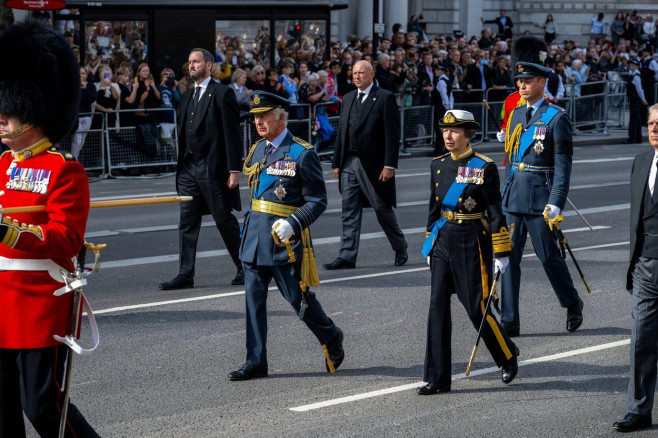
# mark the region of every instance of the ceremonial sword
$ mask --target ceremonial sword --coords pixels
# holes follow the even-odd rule
[[[496,274],[485,306],[484,313],[478,332],[478,334],[475,345],[473,348],[471,356],[466,369],[465,375],[469,376],[472,367],[482,334],[492,301],[494,294],[496,290],[499,279],[501,272],[499,269],[496,269]]]
[[[160,197],[142,197],[138,198],[96,201],[91,201],[89,208],[104,208],[130,206],[169,203],[173,203],[190,201],[194,198],[191,196],[164,196]],[[38,212],[46,211],[47,207],[46,205],[36,205],[32,206],[24,206],[16,207],[0,208],[0,214],[14,214]]]

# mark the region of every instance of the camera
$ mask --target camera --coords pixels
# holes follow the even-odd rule
[[[104,73],[103,76],[105,81],[109,81],[110,79],[110,75],[111,77],[110,73]]]
[[[175,84],[175,78],[171,76],[169,76],[166,80],[165,85],[168,87],[173,87]]]

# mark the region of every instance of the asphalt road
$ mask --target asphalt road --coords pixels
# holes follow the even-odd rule
[[[650,145],[584,146],[575,150],[570,198],[596,230],[590,232],[569,206],[562,226],[593,291],[588,295],[571,260],[568,264],[585,304],[583,326],[573,334],[565,331],[566,310],[561,309],[529,242],[523,264],[521,305],[520,370],[515,382],[504,386],[487,350],[481,346],[470,378],[463,375],[477,334],[459,303],[453,298],[453,374],[452,393],[425,397],[418,396],[414,388],[421,384],[429,295],[429,270],[420,251],[426,226],[430,158],[402,158],[397,174],[398,218],[409,243],[410,260],[404,267],[393,267],[394,255],[371,210],[365,214],[357,269],[339,272],[319,270],[322,286],[315,289],[325,310],[345,332],[346,359],[335,375],[326,374],[320,347],[275,288],[269,299],[269,378],[245,382],[230,382],[226,375],[243,364],[245,351],[244,288],[229,285],[236,272],[213,225],[207,221],[201,232],[195,289],[163,292],[156,285],[177,275],[177,205],[168,205],[92,210],[86,240],[106,244],[101,271],[90,278],[85,293],[95,311],[101,332],[101,345],[92,356],[76,357],[72,399],[103,437],[430,437],[562,437],[612,436],[611,424],[625,416],[625,398],[629,375],[630,299],[623,286],[628,257],[629,177],[633,157]],[[312,227],[318,264],[327,263],[337,255],[340,232],[340,195],[328,165],[324,166],[330,200],[328,210]],[[170,176],[152,179],[128,178],[91,182],[93,200],[174,193],[174,178]],[[658,427],[635,436],[655,436]],[[491,154],[498,164],[502,161],[502,153]]]

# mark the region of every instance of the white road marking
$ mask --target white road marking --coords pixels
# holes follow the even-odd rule
[[[289,408],[291,411],[300,412],[304,412],[357,401],[413,389],[426,383],[420,381],[414,383],[397,386],[335,399]],[[628,345],[630,344],[630,339],[623,340],[554,354],[521,361],[518,363],[519,367],[531,365],[539,363],[552,361],[565,358]],[[470,376],[476,376],[498,372],[500,371],[498,367],[489,367],[483,369],[471,371]],[[464,374],[462,373],[451,376],[453,381],[467,378]]]

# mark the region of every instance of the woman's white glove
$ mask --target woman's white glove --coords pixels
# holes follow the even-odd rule
[[[289,240],[290,237],[294,234],[294,230],[288,221],[284,219],[279,219],[273,223],[272,228],[278,236],[281,242],[285,242]]]
[[[500,272],[502,274],[504,273],[509,263],[509,257],[501,257],[495,259],[495,270]]]
[[[427,256],[427,264],[430,265],[431,265],[431,256]]]
[[[505,137],[506,131],[504,130],[500,130],[502,131],[497,132],[496,136],[499,142],[501,142],[501,143],[505,141]]]

